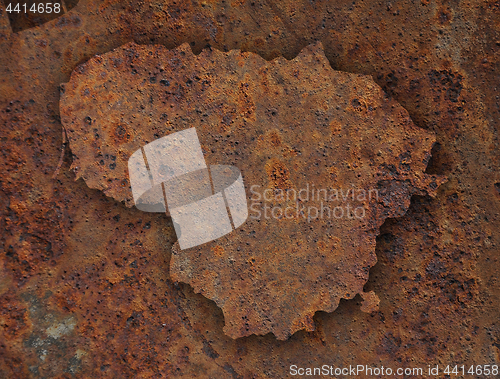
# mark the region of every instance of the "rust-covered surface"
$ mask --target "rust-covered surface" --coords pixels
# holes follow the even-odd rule
[[[0,378],[76,377],[235,377],[287,377],[290,364],[302,367],[359,364],[398,367],[456,364],[491,364],[499,361],[500,330],[498,305],[500,298],[498,275],[500,189],[498,132],[499,104],[500,4],[496,1],[412,2],[291,1],[205,2],[104,2],[82,1],[68,13],[41,26],[13,34],[5,9],[0,12],[0,94],[1,150],[4,169],[0,177],[2,224],[0,263]],[[445,175],[449,180],[438,189],[436,198],[414,195],[406,215],[385,221],[376,240],[377,264],[371,268],[363,299],[342,300],[334,313],[318,312],[314,317],[315,331],[298,331],[285,341],[279,341],[271,334],[232,339],[224,334],[224,317],[217,305],[183,284],[174,284],[168,272],[175,235],[168,216],[139,212],[89,187],[71,172],[71,150],[66,150],[60,171],[54,180],[63,144],[59,108],[60,83],[67,83],[74,68],[97,54],[103,54],[132,41],[142,45],[159,44],[170,50],[188,42],[196,55],[207,45],[222,51],[237,49],[253,52],[268,60],[281,56],[292,60],[308,45],[319,40],[333,69],[370,76],[389,96],[405,108],[416,125],[437,135],[427,175]],[[367,295],[373,291],[380,297],[379,311],[363,314],[360,305],[371,310],[375,301]]]
[[[362,292],[371,267],[376,263],[375,246],[379,228],[387,218],[404,215],[414,193],[434,195],[443,178],[424,174],[435,139],[433,134],[415,126],[404,109],[392,99],[388,98],[371,77],[332,70],[320,44],[308,46],[292,61],[280,57],[268,62],[256,54],[233,50],[227,53],[208,48],[195,57],[187,43],[172,51],[163,47],[129,44],[109,53],[95,57],[75,69],[69,82],[61,88],[61,120],[70,143],[76,177],[127,205],[133,205],[127,162],[134,152],[155,139],[191,127],[196,127],[206,160],[212,164],[235,165],[240,169],[246,184],[249,219],[233,233],[199,247],[173,253],[170,265],[171,280],[190,284],[195,291],[215,301],[224,312],[225,332],[234,338],[271,332],[284,340],[299,329],[314,330],[313,316],[317,310],[331,312],[336,309],[341,298],[350,299]]]

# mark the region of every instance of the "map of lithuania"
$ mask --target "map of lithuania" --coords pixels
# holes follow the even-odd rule
[[[208,48],[195,56],[186,43],[171,51],[161,46],[141,46],[131,43],[103,55],[94,57],[74,70],[69,83],[63,84],[60,105],[61,117],[73,155],[72,170],[89,185],[132,208],[134,204],[127,168],[128,159],[137,149],[166,135],[195,127],[207,164],[234,165],[240,170],[244,180],[250,217],[243,225],[219,239],[182,251],[174,245],[170,265],[170,279],[190,284],[195,291],[216,302],[224,314],[226,334],[234,338],[271,332],[279,339],[285,339],[298,330],[315,330],[313,318],[316,311],[334,312],[341,299],[350,299],[359,294],[365,299],[361,310],[371,312],[377,309],[378,299],[374,293],[362,291],[370,270],[376,263],[375,244],[380,227],[387,218],[403,216],[414,194],[435,196],[438,187],[446,179],[425,173],[435,139],[433,134],[414,125],[405,109],[384,93],[371,77],[332,70],[320,44],[308,46],[293,60],[278,58],[268,62],[256,54],[233,50],[226,53]]]

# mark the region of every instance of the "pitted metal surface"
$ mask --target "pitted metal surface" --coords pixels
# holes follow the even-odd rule
[[[300,366],[365,364],[407,367],[448,364],[489,364],[499,361],[498,303],[500,299],[498,264],[500,198],[499,193],[498,105],[500,36],[498,20],[500,9],[497,1],[439,3],[427,0],[418,2],[257,2],[150,2],[82,1],[65,15],[39,26],[13,34],[4,6],[0,15],[0,142],[4,170],[0,176],[2,224],[0,263],[0,378],[74,377],[259,377],[287,377],[290,364]],[[224,334],[224,315],[218,306],[183,283],[175,285],[170,276],[171,249],[175,239],[173,226],[165,215],[140,213],[90,187],[70,170],[72,145],[66,146],[63,162],[55,179],[63,141],[59,110],[60,84],[69,82],[71,71],[97,54],[101,55],[132,41],[142,45],[158,44],[170,51],[187,42],[197,55],[208,45],[222,52],[237,49],[254,53],[268,61],[279,56],[292,60],[307,46],[320,40],[332,69],[370,76],[389,96],[405,108],[416,125],[437,135],[427,175],[444,175],[450,180],[438,188],[436,197],[413,196],[407,212],[401,217],[384,221],[376,242],[377,264],[372,267],[363,293],[376,292],[381,299],[378,312],[361,313],[362,297],[341,301],[335,312],[316,312],[314,331],[299,331],[283,342],[271,335],[231,338]],[[128,130],[117,129],[114,142],[126,143]],[[102,157],[107,167],[113,163],[113,157]],[[280,183],[287,184],[287,175],[279,175]]]

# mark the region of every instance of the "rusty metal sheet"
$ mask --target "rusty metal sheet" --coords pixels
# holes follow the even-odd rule
[[[424,174],[435,138],[433,134],[416,127],[402,107],[384,94],[381,88],[369,77],[332,70],[320,44],[308,46],[292,61],[281,58],[267,62],[257,55],[236,50],[225,53],[212,49],[195,56],[187,44],[173,50],[162,47],[128,44],[109,53],[95,57],[75,69],[69,82],[62,87],[61,117],[73,154],[72,168],[89,186],[129,205],[133,204],[127,163],[132,153],[156,139],[195,126],[208,164],[234,165],[240,169],[245,182],[250,216],[246,223],[230,234],[211,242],[182,251],[174,249],[170,265],[172,280],[190,284],[194,290],[215,301],[224,313],[225,333],[234,338],[272,332],[280,339],[286,339],[298,330],[315,330],[313,317],[316,311],[334,311],[342,298],[350,299],[362,292],[371,267],[376,263],[375,242],[380,227],[387,217],[401,216],[407,211],[413,193],[434,195],[444,178]]]
[[[498,266],[500,240],[499,111],[497,95],[500,87],[500,7],[497,1],[322,1],[261,1],[203,2],[84,0],[64,15],[37,27],[14,32],[4,5],[0,3],[0,151],[3,167],[0,177],[0,378],[89,377],[281,378],[289,375],[289,366],[314,367],[325,364],[341,367],[356,364],[390,367],[493,364],[500,361],[500,331],[499,316],[500,286]],[[73,158],[67,145],[57,176],[63,142],[59,111],[59,85],[69,81],[72,70],[97,54],[104,54],[132,40],[139,44],[160,44],[171,50],[187,42],[197,55],[208,46],[225,52],[235,48],[254,53],[268,60],[281,56],[293,60],[305,46],[321,40],[330,65],[337,70],[372,76],[374,81],[407,110],[416,126],[436,133],[436,141],[426,173],[446,175],[450,180],[440,187],[435,198],[413,195],[406,215],[385,221],[376,240],[377,264],[372,267],[363,294],[373,291],[380,296],[379,311],[364,314],[360,309],[363,299],[341,300],[335,312],[316,312],[314,332],[298,331],[286,341],[278,341],[273,334],[232,339],[224,334],[224,315],[218,306],[183,283],[173,285],[169,273],[172,246],[176,238],[168,217],[137,212],[87,186],[69,170]]]

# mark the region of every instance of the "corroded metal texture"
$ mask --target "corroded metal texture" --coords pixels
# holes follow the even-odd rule
[[[497,1],[437,2],[432,0],[387,2],[318,1],[150,2],[82,0],[66,14],[39,27],[13,33],[4,7],[0,13],[0,150],[3,163],[0,179],[0,206],[2,229],[0,259],[0,378],[87,377],[286,378],[289,366],[369,364],[388,367],[425,367],[429,364],[485,364],[499,361],[500,349],[498,258],[500,240],[499,105],[500,6]],[[207,44],[221,51],[236,49],[253,52],[268,60],[281,56],[292,60],[305,46],[320,40],[333,69],[372,76],[375,82],[406,109],[416,125],[437,135],[427,173],[445,175],[450,179],[438,189],[436,198],[414,195],[406,215],[384,222],[376,242],[377,261],[363,290],[380,295],[379,311],[367,314],[360,311],[361,296],[341,301],[334,313],[316,312],[314,332],[299,331],[283,342],[270,335],[232,339],[224,334],[224,317],[217,305],[183,284],[174,284],[168,274],[175,234],[167,216],[136,212],[86,185],[69,170],[72,157],[68,146],[57,179],[51,179],[57,169],[63,143],[59,109],[59,87],[79,64],[131,41],[141,44],[162,44],[169,50],[188,42],[197,55]]]
[[[112,52],[94,58],[76,68],[69,83],[62,87],[61,119],[69,139],[77,178],[83,178],[90,187],[103,190],[106,195],[131,205],[133,201],[127,170],[128,159],[136,150],[160,137],[195,126],[208,164],[236,165],[245,179],[251,218],[233,233],[199,247],[174,252],[170,264],[170,274],[173,280],[190,284],[194,290],[215,301],[224,312],[225,332],[233,338],[271,332],[284,340],[299,329],[315,330],[313,318],[316,311],[334,311],[342,298],[350,299],[362,292],[371,267],[376,263],[375,240],[386,217],[402,216],[406,211],[413,193],[434,195],[443,178],[424,174],[435,138],[432,134],[415,126],[404,109],[392,99],[369,77],[332,70],[320,44],[308,46],[293,60],[278,58],[268,62],[255,54],[235,50],[225,53],[212,49],[195,56],[187,44],[170,51],[161,46],[141,46],[129,44]]]

